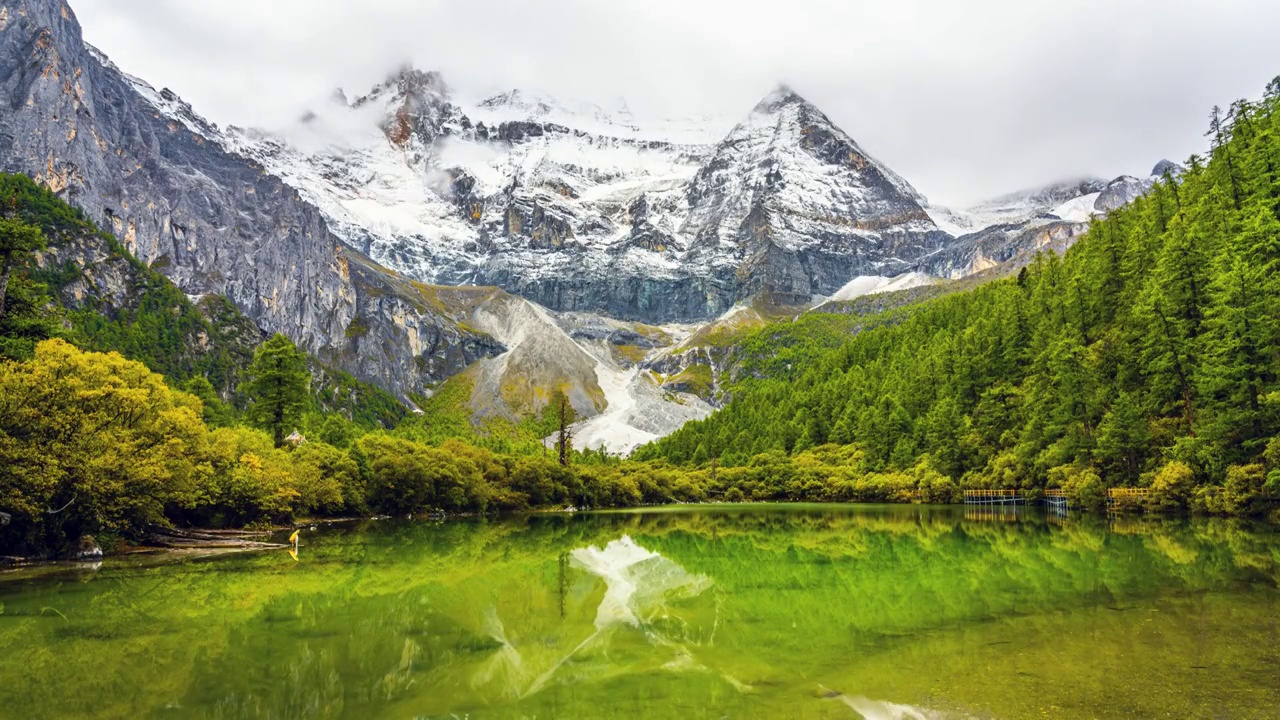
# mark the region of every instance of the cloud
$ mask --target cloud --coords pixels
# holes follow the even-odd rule
[[[1028,0],[609,0],[209,0],[198,4],[158,0],[71,0],[89,39],[129,72],[176,91],[215,122],[274,127],[284,125],[339,86],[360,94],[404,61],[443,71],[452,85],[471,95],[517,87],[603,103],[622,95],[641,114],[744,114],[780,80],[811,99],[865,147],[935,200],[959,204],[1065,176],[1140,174],[1164,156],[1179,160],[1203,148],[1202,132],[1211,106],[1258,95],[1268,79],[1280,72],[1280,44],[1274,43],[1274,28],[1280,27],[1280,4],[1253,0],[1079,0],[1067,4]]]

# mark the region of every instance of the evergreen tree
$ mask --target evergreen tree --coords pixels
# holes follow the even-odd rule
[[[558,461],[561,467],[568,467],[572,448],[571,444],[572,440],[569,426],[572,422],[571,411],[566,395],[561,394],[559,398],[558,415],[558,427],[556,444],[558,453]]]
[[[222,427],[229,426],[234,423],[234,412],[218,396],[215,389],[208,379],[203,376],[195,376],[183,385],[183,390],[197,397],[202,401],[204,422],[212,427]]]
[[[39,228],[14,217],[2,217],[0,221],[0,321],[4,318],[6,307],[6,298],[9,284],[14,273],[24,267],[33,253],[46,247],[45,239]]]
[[[309,405],[308,391],[310,378],[305,355],[286,337],[278,333],[258,347],[241,390],[251,401],[245,417],[256,426],[270,432],[277,447],[283,446],[287,435],[297,427]]]
[[[58,323],[58,315],[53,309],[44,285],[33,281],[27,274],[33,253],[46,247],[45,238],[39,227],[13,217],[0,218],[0,358],[22,359],[30,357],[39,341],[61,335]]]

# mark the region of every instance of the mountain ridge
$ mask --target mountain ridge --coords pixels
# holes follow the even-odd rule
[[[0,28],[0,90],[12,100],[0,123],[4,170],[29,174],[117,234],[128,249],[191,295],[225,295],[265,332],[283,332],[312,354],[411,403],[447,378],[492,358],[500,369],[471,396],[474,412],[502,416],[536,411],[557,391],[568,392],[583,423],[606,413],[614,401],[676,421],[709,396],[703,370],[668,352],[671,343],[743,306],[764,307],[764,317],[795,315],[840,292],[855,280],[922,272],[945,278],[1008,271],[1042,248],[1063,249],[1074,240],[1108,187],[1119,200],[1150,188],[1146,180],[1089,181],[1098,198],[1074,197],[1071,218],[1053,216],[1052,192],[1000,215],[1004,222],[958,238],[940,228],[928,200],[795,91],[780,85],[727,130],[705,120],[640,121],[624,108],[613,110],[511,90],[473,103],[459,98],[440,73],[402,68],[360,96],[339,91],[284,133],[216,126],[170,89],[156,90],[84,42],[71,8],[53,0],[21,0]],[[432,285],[496,287],[532,305],[489,297],[565,343],[560,368],[541,361],[528,393],[504,396],[528,335],[449,309]],[[634,333],[640,325],[657,326],[664,340],[599,342],[591,333]],[[660,434],[670,426],[647,424],[640,411],[614,411],[630,428]]]

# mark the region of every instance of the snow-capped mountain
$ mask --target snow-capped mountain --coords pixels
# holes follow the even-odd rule
[[[333,233],[404,277],[458,325],[485,334],[504,350],[467,368],[473,414],[516,418],[540,411],[554,388],[565,391],[582,421],[575,429],[583,445],[625,451],[711,411],[703,397],[681,391],[702,386],[689,367],[715,366],[683,346],[699,328],[653,325],[695,320],[722,329],[761,296],[767,306],[808,308],[825,301],[928,284],[930,276],[957,278],[1027,259],[1039,249],[1064,250],[1087,226],[1088,219],[1147,190],[1154,180],[1084,178],[1014,193],[960,211],[933,206],[904,179],[875,159],[810,103],[784,86],[767,95],[738,124],[715,118],[640,120],[624,107],[608,108],[514,91],[470,101],[449,87],[440,75],[406,68],[354,99],[341,92],[282,131],[218,129],[172,93],[131,78],[138,93],[162,115],[284,180],[321,211]]]
[[[957,279],[984,272],[1013,269],[1029,261],[1037,251],[1064,252],[1085,232],[1093,218],[1103,216],[1144,194],[1167,175],[1177,175],[1183,168],[1163,159],[1145,179],[1124,175],[1109,181],[1094,177],[1068,180],[1004,195],[966,209],[929,206],[928,211],[938,225],[956,236],[944,247],[918,262],[917,269],[937,277]]]
[[[565,101],[515,90],[472,101],[450,87],[440,74],[406,67],[354,100],[339,90],[325,106],[307,112],[295,125],[275,133],[234,128],[217,135],[227,149],[259,163],[321,209],[335,233],[383,264],[422,283],[497,286],[556,311],[592,312],[642,322],[707,321],[762,292],[782,304],[805,306],[816,296],[830,296],[856,276],[888,277],[915,270],[953,278],[984,271],[1042,248],[1068,246],[1094,215],[1104,214],[1146,191],[1171,163],[1161,163],[1149,178],[1079,178],[1013,193],[961,210],[931,205],[914,187],[868,153],[809,102],[784,85],[765,97],[736,125],[722,118],[638,119],[626,108]],[[152,91],[158,107],[203,132],[209,127],[176,98]]]
[[[555,100],[514,91],[471,102],[451,90],[439,74],[406,69],[352,101],[342,94],[279,134],[231,128],[221,139],[230,150],[260,163],[320,208],[337,234],[382,263],[426,283],[496,285],[555,310],[592,311],[624,319],[662,322],[713,318],[745,297],[764,290],[799,300],[832,293],[856,275],[895,274],[949,240],[927,215],[924,198],[904,180],[874,159],[811,104],[785,87],[767,96],[737,126],[714,118],[639,122],[629,111]]]
[[[3,170],[27,173],[116,233],[129,250],[191,295],[225,295],[264,331],[285,333],[314,355],[408,400],[461,373],[471,384],[470,406],[475,416],[523,417],[544,407],[554,391],[564,392],[579,413],[578,444],[623,451],[706,414],[719,370],[711,337],[721,330],[785,318],[826,300],[929,284],[931,276],[957,277],[1013,261],[1032,248],[1069,244],[1089,217],[1150,188],[1149,180],[1084,181],[1006,198],[961,212],[935,207],[796,92],[780,87],[739,119],[695,118],[657,120],[637,117],[624,106],[606,108],[514,91],[473,99],[449,87],[440,75],[406,68],[355,98],[341,92],[279,132],[217,127],[175,94],[128,75],[84,43],[78,22],[64,2],[16,0],[0,37],[0,85],[12,102],[0,118]]]

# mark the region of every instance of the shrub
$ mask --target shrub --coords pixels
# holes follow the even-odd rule
[[[1093,469],[1086,466],[1072,464],[1052,468],[1048,473],[1050,486],[1061,487],[1072,507],[1088,510],[1097,510],[1105,506],[1106,489],[1101,479]]]
[[[318,442],[309,442],[293,451],[292,456],[297,488],[300,494],[298,511],[331,514],[342,512],[362,512],[366,509],[364,483],[356,461],[347,453],[331,445]]]
[[[212,526],[237,526],[258,522],[282,521],[290,519],[301,496],[294,483],[294,467],[288,453],[275,447],[272,438],[262,431],[243,427],[214,429],[210,434],[207,462],[213,473],[188,504],[189,514],[187,519]]]
[[[1264,466],[1260,464],[1251,464],[1247,465],[1234,465],[1227,468],[1225,481],[1222,493],[1222,510],[1227,514],[1238,516],[1249,516],[1261,513],[1267,505],[1267,499],[1264,489],[1266,479]]]
[[[1190,507],[1195,489],[1195,476],[1191,468],[1184,463],[1176,460],[1165,464],[1155,476],[1152,482],[1147,502],[1148,509],[1158,512],[1175,512],[1184,511]]]
[[[916,479],[916,484],[919,490],[922,502],[934,504],[956,504],[963,501],[963,492],[959,485],[949,477],[938,472],[933,468],[929,455],[924,455],[911,472]]]

